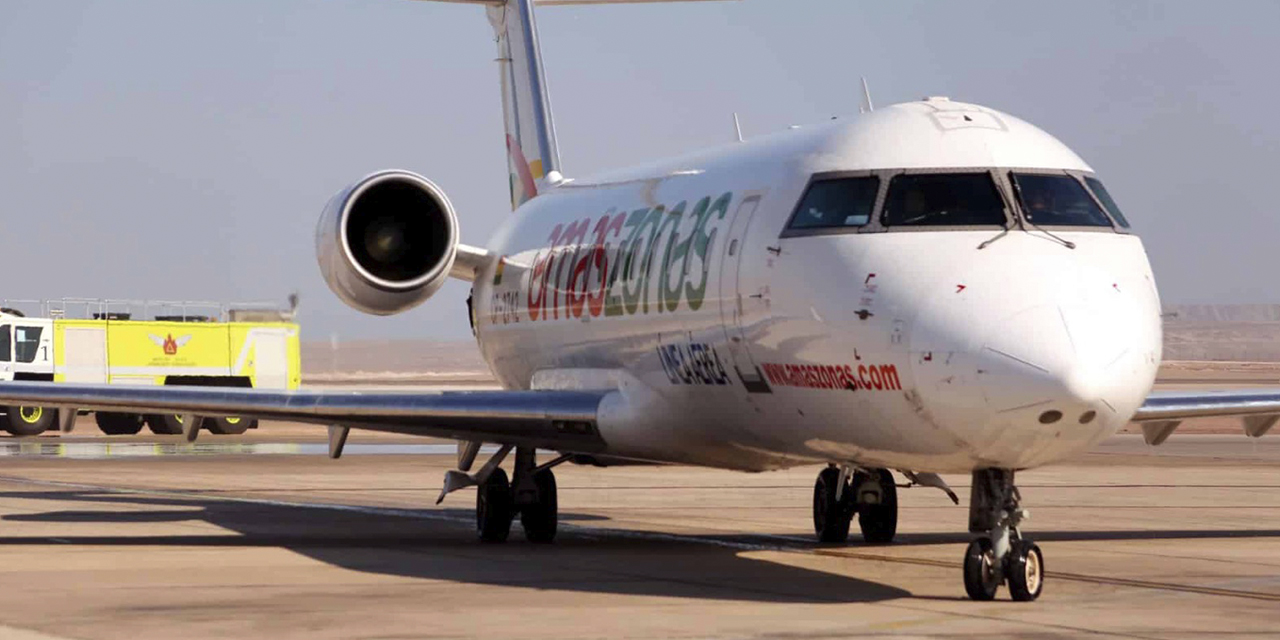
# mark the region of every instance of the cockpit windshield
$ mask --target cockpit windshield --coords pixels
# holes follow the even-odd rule
[[[895,176],[890,183],[885,207],[882,216],[884,226],[958,226],[991,225],[1005,226],[1007,222],[1004,203],[990,175],[986,172],[957,174],[912,174]]]
[[[1036,225],[1092,226],[1107,227],[1113,226],[1106,215],[1076,178],[1062,174],[1054,175],[1023,173],[1010,173],[1010,178],[1015,187],[1027,220]]]
[[[1096,177],[1086,176],[1085,181],[1094,194],[1107,210],[1115,221],[1123,228],[1130,228],[1130,224],[1124,216],[1116,203],[1104,186]]]
[[[789,225],[788,229],[825,229],[863,226],[869,223],[879,188],[879,177],[865,176],[817,180],[812,183],[803,198]]]

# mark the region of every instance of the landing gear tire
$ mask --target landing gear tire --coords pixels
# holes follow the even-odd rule
[[[95,420],[100,430],[106,435],[134,435],[140,432],[143,426],[144,419],[142,415],[106,412],[95,412]]]
[[[1012,600],[1022,602],[1034,601],[1039,597],[1043,587],[1044,569],[1043,557],[1037,545],[1029,541],[1020,540],[1014,544],[1007,560],[1007,573],[1009,590]]]
[[[895,484],[891,472],[885,469],[878,469],[868,473],[859,471],[854,474],[852,482],[852,493],[857,501],[858,521],[865,542],[872,544],[888,544],[895,538],[898,519],[898,503]],[[869,483],[878,483],[878,501],[873,503],[862,500]]]
[[[970,599],[977,601],[990,601],[994,599],[1002,580],[1001,569],[995,559],[990,540],[986,538],[979,538],[970,542],[964,556],[963,570],[965,590]]]
[[[511,487],[506,472],[498,467],[478,488],[476,512],[477,524],[477,531],[480,541],[488,543],[501,543],[508,539],[514,514],[513,509]]]
[[[211,418],[206,421],[204,426],[212,433],[216,435],[239,435],[244,433],[251,428],[256,428],[257,421],[252,419],[233,416]]]
[[[1030,515],[1021,506],[1021,495],[1014,483],[1014,470],[990,468],[974,470],[971,488],[969,530],[983,535],[970,543],[965,555],[963,572],[966,592],[971,599],[982,601],[992,600],[1001,584],[1008,584],[1011,600],[1023,602],[1036,600],[1042,592],[1044,581],[1044,563],[1042,553],[1034,543],[1022,537],[1019,526]]]
[[[57,410],[52,408],[25,406],[9,406],[4,424],[4,430],[15,436],[34,436],[39,435],[55,424],[57,417]]]
[[[146,416],[146,423],[151,432],[158,435],[173,435],[182,433],[182,417],[171,414],[154,414]]]
[[[530,542],[539,543],[551,543],[556,536],[558,515],[558,502],[555,477],[550,468],[533,474],[534,483],[537,487],[537,502],[522,506],[520,516],[526,539]]]
[[[813,519],[815,532],[820,542],[829,543],[842,543],[847,541],[852,518],[854,514],[853,493],[848,487],[841,487],[841,473],[838,467],[827,467],[820,472],[815,483],[813,501]]]

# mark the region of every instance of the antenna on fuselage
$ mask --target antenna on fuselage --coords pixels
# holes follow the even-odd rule
[[[861,81],[863,92],[863,99],[859,109],[859,113],[866,113],[874,111],[874,109],[867,81],[865,77],[861,77]]]
[[[743,142],[744,138],[743,137],[738,114],[737,112],[734,112],[733,115],[734,126],[737,140],[739,142]]]

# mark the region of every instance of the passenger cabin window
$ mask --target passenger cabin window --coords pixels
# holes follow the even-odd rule
[[[14,348],[16,362],[25,363],[34,362],[38,353],[43,327],[17,326],[14,330],[15,335]]]
[[[864,226],[870,222],[879,187],[879,177],[869,176],[865,177],[837,178],[816,180],[810,185],[789,225],[788,229],[822,229]]]
[[[11,349],[11,325],[0,325],[0,362],[9,362],[12,360]]]
[[[1111,222],[1082,185],[1073,177],[1066,175],[1053,175],[1018,173],[1011,173],[1011,178],[1016,188],[1027,220],[1036,225],[1092,226],[1111,227]]]
[[[963,174],[925,174],[896,176],[891,180],[882,220],[885,226],[959,226],[992,225],[1005,226],[1007,222],[1004,203],[990,175],[986,173],[967,173]]]
[[[1085,181],[1096,197],[1103,205],[1114,220],[1123,228],[1130,228],[1130,224],[1124,216],[1118,206],[1104,186],[1097,178],[1091,177],[1085,177]]]

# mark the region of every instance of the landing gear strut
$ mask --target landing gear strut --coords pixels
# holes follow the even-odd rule
[[[506,472],[500,468],[495,468],[478,487],[476,514],[478,535],[482,542],[506,542],[514,517],[519,514],[526,539],[531,542],[548,543],[555,539],[558,521],[558,505],[556,483],[551,467],[568,459],[565,455],[541,466],[536,465],[535,450],[531,448],[516,448],[514,480],[509,481]]]
[[[1044,582],[1044,565],[1042,553],[1034,543],[1022,538],[1018,526],[1029,514],[1020,507],[1020,494],[1014,483],[1014,471],[1001,469],[974,470],[970,501],[970,532],[982,535],[970,543],[965,553],[963,574],[966,592],[971,599],[983,601],[993,600],[1001,584],[1008,584],[1011,598],[1016,601],[1034,601],[1041,594]]]
[[[885,469],[851,470],[847,467],[832,465],[821,471],[815,484],[813,503],[813,516],[815,532],[821,542],[840,543],[847,541],[852,518],[857,514],[864,541],[874,544],[890,543],[896,533],[898,513],[896,487],[891,472]]]

